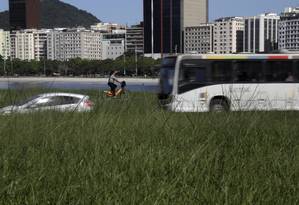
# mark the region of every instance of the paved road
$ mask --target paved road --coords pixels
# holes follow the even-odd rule
[[[105,83],[107,82],[107,78],[79,78],[73,77],[75,78],[61,77],[14,77],[1,77],[0,80],[0,82],[86,82],[95,83],[99,82],[101,83]],[[137,84],[139,83],[154,84],[158,84],[158,79],[156,78],[119,78],[119,80],[124,80],[128,83],[133,83]]]
[[[6,89],[10,88],[15,89],[20,89],[36,87],[68,89],[107,89],[107,78],[67,78],[61,77],[53,78],[39,77],[41,78],[35,77],[27,77],[9,78],[5,78],[1,77],[0,80],[0,89]],[[125,80],[127,83],[127,88],[132,91],[156,92],[158,89],[158,79],[131,78],[119,78],[119,80]]]

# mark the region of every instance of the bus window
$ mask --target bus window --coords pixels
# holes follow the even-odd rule
[[[223,83],[231,82],[232,80],[232,62],[230,61],[215,61],[212,63],[211,74],[211,82],[225,82]]]
[[[183,60],[180,67],[179,78],[179,88],[178,92],[181,93],[185,92],[201,87],[206,81],[206,67],[204,63],[200,60]]]
[[[249,83],[260,82],[263,80],[262,71],[263,65],[262,61],[236,61],[234,64],[234,82],[242,82]]]
[[[265,77],[267,82],[293,82],[294,80],[294,75],[292,63],[291,61],[268,61],[267,63],[266,61]]]

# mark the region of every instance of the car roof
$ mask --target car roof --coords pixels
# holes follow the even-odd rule
[[[37,96],[42,97],[47,97],[62,96],[73,97],[80,98],[84,98],[89,96],[80,94],[69,93],[58,92],[56,93],[46,93],[40,94]]]

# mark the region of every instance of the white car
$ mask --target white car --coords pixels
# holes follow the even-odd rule
[[[0,109],[0,113],[2,114],[21,113],[25,113],[37,111],[53,110],[58,111],[79,111],[77,112],[90,111],[93,107],[93,103],[89,100],[89,96],[85,95],[76,94],[68,93],[46,93],[44,94],[40,94],[33,97],[25,101],[19,103],[15,105],[8,106]]]

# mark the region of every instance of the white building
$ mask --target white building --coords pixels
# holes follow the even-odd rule
[[[213,29],[214,25],[212,24],[203,24],[199,26],[189,27],[185,27],[184,42],[184,53],[208,53],[213,52]]]
[[[126,32],[126,26],[114,23],[104,23],[100,22],[102,23],[98,23],[94,25],[91,25],[91,30],[98,31],[105,33],[114,33],[119,34],[123,33],[122,34]]]
[[[19,31],[15,31],[11,32],[11,57],[12,59],[29,60],[27,61],[33,60],[35,59],[34,44],[34,30],[21,30]]]
[[[295,50],[298,51],[299,49],[299,7],[295,8],[287,8],[281,15],[281,19],[279,25],[279,49]]]
[[[123,55],[125,51],[125,36],[121,34],[103,34],[102,37],[102,55],[101,60],[110,59],[115,59],[118,57]]]
[[[237,53],[243,51],[243,42],[244,22],[244,18],[242,17],[227,17],[225,18],[217,19],[214,24],[214,53],[219,54]]]
[[[244,40],[243,49],[244,52],[257,53],[266,52],[270,52],[278,49],[278,31],[279,21],[280,17],[276,14],[272,13],[267,13],[269,14],[262,14],[258,16],[251,17],[245,18],[245,30],[243,40]]]
[[[41,30],[37,30],[33,32],[34,38],[34,56],[35,60],[39,61],[47,58],[47,37],[49,33],[51,33],[52,30],[48,29],[43,29]]]
[[[1,29],[0,30],[0,54],[4,59],[8,59],[10,56],[10,33],[9,31],[5,31]]]
[[[44,29],[39,30],[33,29],[28,29],[24,30],[14,31],[10,33],[11,49],[11,56],[14,60],[14,58],[22,60],[36,60],[38,61],[46,58],[47,46],[47,37],[48,33],[52,30]]]
[[[58,60],[65,61],[70,59],[79,58],[93,60],[100,60],[102,55],[101,54],[101,45],[102,47],[101,37],[102,33],[83,29],[69,29],[67,30],[54,30],[48,34],[47,39],[47,58],[53,60]]]

